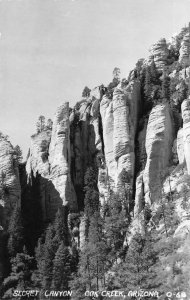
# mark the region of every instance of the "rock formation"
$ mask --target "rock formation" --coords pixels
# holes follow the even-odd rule
[[[23,205],[34,197],[40,205],[43,215],[42,221],[44,227],[53,220],[59,207],[64,206],[68,218],[65,222],[70,223],[67,228],[70,244],[75,243],[78,247],[82,248],[85,242],[90,221],[85,210],[86,181],[85,176],[89,167],[93,169],[96,175],[95,190],[99,197],[100,207],[100,214],[104,214],[105,207],[109,205],[109,197],[112,192],[117,192],[116,197],[122,196],[122,208],[127,214],[126,220],[130,222],[129,228],[131,233],[124,240],[128,243],[137,230],[143,234],[153,226],[163,227],[163,221],[162,217],[154,224],[154,218],[163,193],[166,199],[172,198],[175,212],[179,219],[175,232],[176,237],[181,234],[185,236],[190,227],[189,217],[190,213],[190,186],[188,174],[190,175],[190,98],[186,99],[185,93],[188,88],[190,75],[189,56],[189,36],[186,29],[171,42],[167,43],[165,39],[161,39],[151,47],[151,55],[147,61],[141,60],[125,81],[112,82],[106,88],[102,85],[92,90],[88,95],[77,102],[73,109],[69,108],[69,103],[65,103],[58,108],[54,117],[52,130],[45,128],[31,137],[31,143],[26,165],[22,164],[21,174],[26,172],[28,181],[20,185],[18,167],[13,148],[8,140],[0,138],[0,240],[2,232],[7,230],[10,215],[15,205]],[[154,60],[158,72],[153,73],[150,82],[151,97],[145,93],[146,67]],[[163,84],[163,69],[167,65],[170,87]],[[165,99],[162,93],[164,88],[170,88],[170,99]],[[3,268],[2,259],[2,250],[0,246],[0,274]],[[147,221],[145,212],[148,206],[151,215]],[[21,197],[21,189],[26,196]],[[76,222],[73,226],[73,218]]]
[[[13,147],[10,142],[3,138],[0,138],[0,283],[1,281],[2,275],[4,271],[5,257],[5,252],[6,250],[2,247],[5,245],[4,240],[5,234],[8,228],[10,217],[13,210],[16,205],[20,207],[21,203],[21,190],[19,176],[18,165]]]
[[[180,51],[179,62],[183,64],[185,66],[187,66],[189,64],[190,60],[190,35],[188,32],[183,38],[181,45]]]
[[[150,51],[152,57],[155,63],[158,70],[163,70],[164,66],[166,65],[167,59],[169,53],[166,41],[164,38],[162,38],[156,43],[151,46]]]
[[[31,141],[30,154],[27,163],[26,168],[31,185],[33,184],[33,177],[39,177],[39,187],[40,191],[39,196],[41,203],[44,219],[50,219],[54,218],[56,211],[60,205],[68,205],[71,210],[76,210],[77,208],[76,195],[70,177],[70,143],[69,134],[70,130],[69,126],[69,107],[68,103],[66,103],[58,108],[54,119],[52,131],[48,130],[38,133],[31,137]]]
[[[146,141],[146,145],[147,161],[143,176],[144,180],[145,190],[145,200],[151,204],[155,202],[159,195],[160,190],[162,183],[161,184],[163,174],[162,173],[169,164],[171,156],[171,150],[173,142],[174,136],[172,123],[170,110],[168,104],[162,104],[154,107],[150,114],[148,123],[147,128]]]
[[[0,203],[0,224],[1,228],[7,228],[8,222],[12,211],[15,206],[16,205],[20,206],[20,201],[21,191],[19,177],[18,164],[15,157],[13,147],[10,142],[4,139],[1,139],[0,142],[0,198],[1,196]]]
[[[134,159],[134,144],[137,124],[138,110],[140,103],[140,86],[137,80],[129,83],[129,85],[125,88],[117,87],[114,92],[112,101],[105,97],[103,97],[100,108],[100,111],[103,122],[103,135],[105,151],[105,156],[106,164],[108,171],[108,175],[113,181],[116,188],[120,181],[119,176],[124,169],[128,174],[131,185],[133,183],[134,167],[135,162]]]
[[[181,109],[182,109],[183,127],[183,134],[184,152],[185,158],[187,166],[188,174],[190,174],[190,99],[188,99],[183,101]]]

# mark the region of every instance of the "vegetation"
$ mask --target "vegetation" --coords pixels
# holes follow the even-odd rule
[[[82,97],[89,97],[90,95],[91,89],[89,89],[86,85],[82,93]]]
[[[142,210],[138,216],[133,217],[135,186],[132,182],[132,174],[124,170],[119,174],[118,183],[119,189],[116,191],[108,174],[105,156],[101,152],[95,153],[85,166],[84,185],[78,194],[79,210],[73,211],[68,207],[59,207],[54,219],[43,221],[41,203],[41,197],[42,193],[38,175],[32,178],[32,187],[26,187],[27,191],[22,191],[22,196],[21,207],[15,206],[8,222],[7,233],[3,240],[8,257],[7,274],[3,274],[3,280],[0,291],[2,299],[11,299],[15,289],[20,290],[36,289],[41,291],[50,290],[71,290],[73,294],[72,299],[95,299],[92,295],[84,297],[85,291],[124,291],[126,295],[129,291],[154,290],[158,291],[161,300],[166,300],[166,294],[169,290],[176,295],[183,291],[189,298],[190,272],[190,254],[189,250],[190,236],[188,231],[183,237],[177,234],[177,230],[180,223],[179,213],[175,207],[188,213],[190,208],[189,199],[190,181],[187,175],[182,175],[178,182],[183,185],[179,193],[173,193],[170,182],[170,177],[168,177],[169,190],[166,194],[163,186],[165,178],[160,173],[161,185],[161,191],[153,205],[147,202],[142,187]],[[163,71],[158,70],[154,61],[148,64],[143,60],[138,61],[135,68],[130,74],[128,80],[120,78],[120,68],[113,68],[113,78],[106,88],[101,86],[108,99],[113,100],[114,89],[118,86],[126,92],[130,81],[137,80],[141,88],[141,106],[137,136],[144,127],[148,119],[151,109],[158,104],[169,103],[177,132],[182,123],[181,112],[181,105],[190,93],[190,82],[187,76],[182,76],[180,72],[185,72],[182,64],[178,63],[179,51],[179,40],[177,46],[170,49],[166,65]],[[1,171],[0,178],[0,198],[2,205],[6,204],[6,200],[12,193],[6,174]],[[45,120],[45,116],[40,116],[36,125],[37,133],[52,130],[53,123],[51,119]],[[74,111],[75,117],[71,128],[73,137],[75,130],[79,123],[79,111],[81,104],[89,100],[84,99],[75,105]],[[146,154],[143,162],[139,159],[140,145],[136,144],[136,165],[135,176],[145,168]],[[18,166],[22,161],[22,152],[18,144],[11,153]],[[98,178],[102,185],[107,186],[107,192],[104,203],[100,203],[100,195],[98,187]],[[48,155],[48,142],[44,139],[41,144],[42,159],[46,162]],[[91,90],[86,86],[82,93],[83,98],[88,98]],[[176,174],[186,167],[182,165],[175,169]],[[0,133],[0,140],[7,140],[7,137]],[[104,299],[99,292],[96,299]],[[83,219],[84,227],[80,232],[80,226]],[[42,296],[38,295],[37,299],[42,300]],[[70,299],[70,297],[63,297],[59,299]],[[153,296],[152,300],[158,298]],[[99,131],[103,130],[100,126]]]
[[[46,123],[45,118],[45,117],[41,115],[41,117],[40,115],[36,124],[36,129],[37,133],[44,132],[42,131],[48,130],[52,130],[53,122],[51,119],[48,119]]]

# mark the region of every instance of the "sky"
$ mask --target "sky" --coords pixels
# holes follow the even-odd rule
[[[143,57],[147,58],[150,46],[162,37],[169,38],[190,22],[190,0],[49,0],[0,0],[0,131],[8,135],[13,145],[19,144],[25,156],[30,145],[30,137],[36,130],[35,125],[39,116],[43,115],[47,118],[53,118],[56,108],[64,102],[69,100],[71,108],[81,97],[82,91],[85,86],[92,88],[103,83],[107,85],[112,79],[112,72],[115,66],[120,68],[122,77],[127,77],[130,70],[133,69],[138,59]]]

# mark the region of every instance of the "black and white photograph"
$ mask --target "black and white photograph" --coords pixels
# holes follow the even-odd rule
[[[186,300],[190,300],[190,0],[0,0],[0,300]]]

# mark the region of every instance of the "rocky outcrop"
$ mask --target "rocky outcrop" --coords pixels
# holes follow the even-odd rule
[[[44,219],[51,219],[54,217],[57,210],[60,205],[68,205],[71,210],[77,210],[77,202],[75,192],[71,181],[70,172],[70,141],[69,134],[70,130],[69,117],[69,104],[65,103],[57,109],[53,124],[52,132],[48,130],[32,136],[32,138],[29,157],[27,163],[26,168],[28,175],[31,180],[31,184],[39,184],[38,195],[41,203]],[[32,178],[38,178],[37,182]]]
[[[14,150],[10,142],[4,139],[1,139],[0,142],[0,224],[1,228],[7,228],[8,222],[12,211],[15,206],[16,205],[20,206],[20,203],[21,191],[19,178],[18,165],[17,161],[15,157]]]
[[[183,135],[183,128],[179,129],[179,130],[177,134],[177,151],[178,159],[180,164],[184,163],[185,158],[184,154],[184,150]]]
[[[163,38],[156,43],[151,46],[150,51],[152,57],[155,63],[158,70],[163,70],[164,66],[166,65],[167,59],[169,52],[167,45],[166,40],[167,39]]]
[[[183,135],[184,151],[185,159],[187,167],[188,173],[189,175],[190,173],[190,98],[188,99],[183,101],[182,105],[181,106],[183,122]]]
[[[182,65],[186,66],[187,65],[190,63],[190,35],[188,32],[183,38],[181,45],[180,51],[179,62],[183,64]]]
[[[137,79],[136,81],[131,81],[125,89],[119,86],[114,90],[113,99],[112,101],[106,97],[103,97],[100,107],[100,111],[102,119],[103,125],[103,131],[104,147],[106,164],[108,172],[108,175],[112,180],[115,187],[119,187],[120,183],[119,177],[122,171],[124,170],[128,173],[130,180],[131,185],[133,181],[134,169],[134,161],[135,157],[134,152],[134,143],[137,124],[138,109],[140,105],[140,85]]]
[[[5,240],[5,234],[8,227],[11,214],[15,206],[19,206],[20,208],[21,202],[21,189],[20,185],[19,176],[18,165],[14,150],[10,142],[3,138],[0,138],[0,284],[2,279],[2,276],[6,268],[5,266],[6,262],[5,247],[6,243]]]
[[[77,206],[76,198],[70,175],[70,135],[69,112],[69,103],[67,102],[58,108],[53,122],[52,136],[49,148],[50,178],[56,189],[59,193],[62,200],[62,205],[69,205],[70,209],[75,210]]]
[[[162,173],[169,164],[169,161],[171,157],[171,151],[174,137],[173,134],[173,128],[172,121],[168,104],[159,104],[153,108],[150,114],[148,123],[147,128],[146,141],[146,145],[147,161],[143,177],[144,182],[145,202],[148,202],[150,204],[154,203],[158,198],[160,193],[162,178],[163,174]]]
[[[51,139],[51,134],[52,132],[50,130],[46,130],[32,136],[31,135],[30,154],[27,161],[26,168],[29,178],[28,176],[29,180],[31,176],[31,172],[32,170],[34,177],[38,173],[45,177],[49,175],[50,170],[49,159],[48,161],[49,151],[49,146]]]

